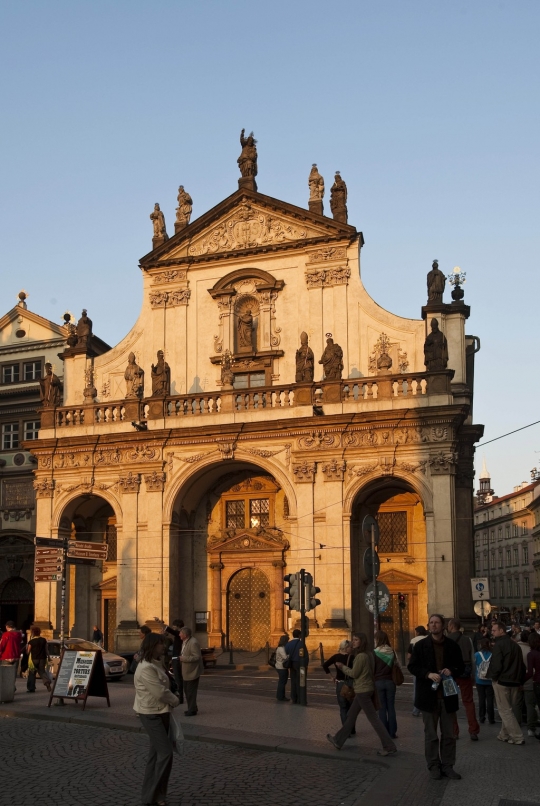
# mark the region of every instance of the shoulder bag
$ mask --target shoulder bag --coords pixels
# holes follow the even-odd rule
[[[397,660],[397,656],[394,651],[394,662],[392,668],[392,680],[396,686],[401,686],[404,682],[404,676],[401,668]]]

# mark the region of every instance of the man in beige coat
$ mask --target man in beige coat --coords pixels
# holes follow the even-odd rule
[[[182,647],[181,654],[179,659],[182,665],[182,672],[184,692],[187,703],[188,709],[185,713],[186,716],[193,716],[197,714],[197,693],[200,676],[203,670],[202,654],[199,644],[196,639],[192,637],[192,633],[191,629],[187,627],[183,627],[180,631],[180,636],[182,640]]]

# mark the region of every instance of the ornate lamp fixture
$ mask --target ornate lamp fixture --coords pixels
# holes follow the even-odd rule
[[[448,275],[448,279],[453,288],[451,295],[454,302],[461,302],[464,296],[464,292],[461,286],[465,283],[466,273],[461,271],[460,267],[456,266],[453,270],[452,274]]]

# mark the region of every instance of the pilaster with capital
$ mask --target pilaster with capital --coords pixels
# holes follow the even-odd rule
[[[211,627],[209,636],[211,641],[215,642],[221,647],[223,639],[222,606],[221,573],[224,568],[224,564],[220,561],[209,564],[212,572],[211,585]]]

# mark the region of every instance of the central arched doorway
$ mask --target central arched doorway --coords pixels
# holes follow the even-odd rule
[[[28,581],[21,577],[14,577],[6,581],[2,586],[0,590],[0,622],[3,627],[8,620],[13,621],[18,628],[27,629],[33,620],[34,606],[34,592],[32,587]]]
[[[229,581],[227,601],[227,625],[228,643],[239,649],[255,652],[264,647],[269,640],[271,631],[270,608],[270,583],[267,575],[257,568],[244,568],[236,573]]]
[[[264,647],[267,641],[276,644],[284,628],[283,575],[289,543],[286,535],[289,504],[284,491],[274,476],[255,465],[247,462],[214,463],[196,476],[178,493],[172,516],[170,552],[170,617],[183,619],[185,623],[195,627],[198,639],[204,644],[226,647],[231,641],[236,648],[255,651]]]

